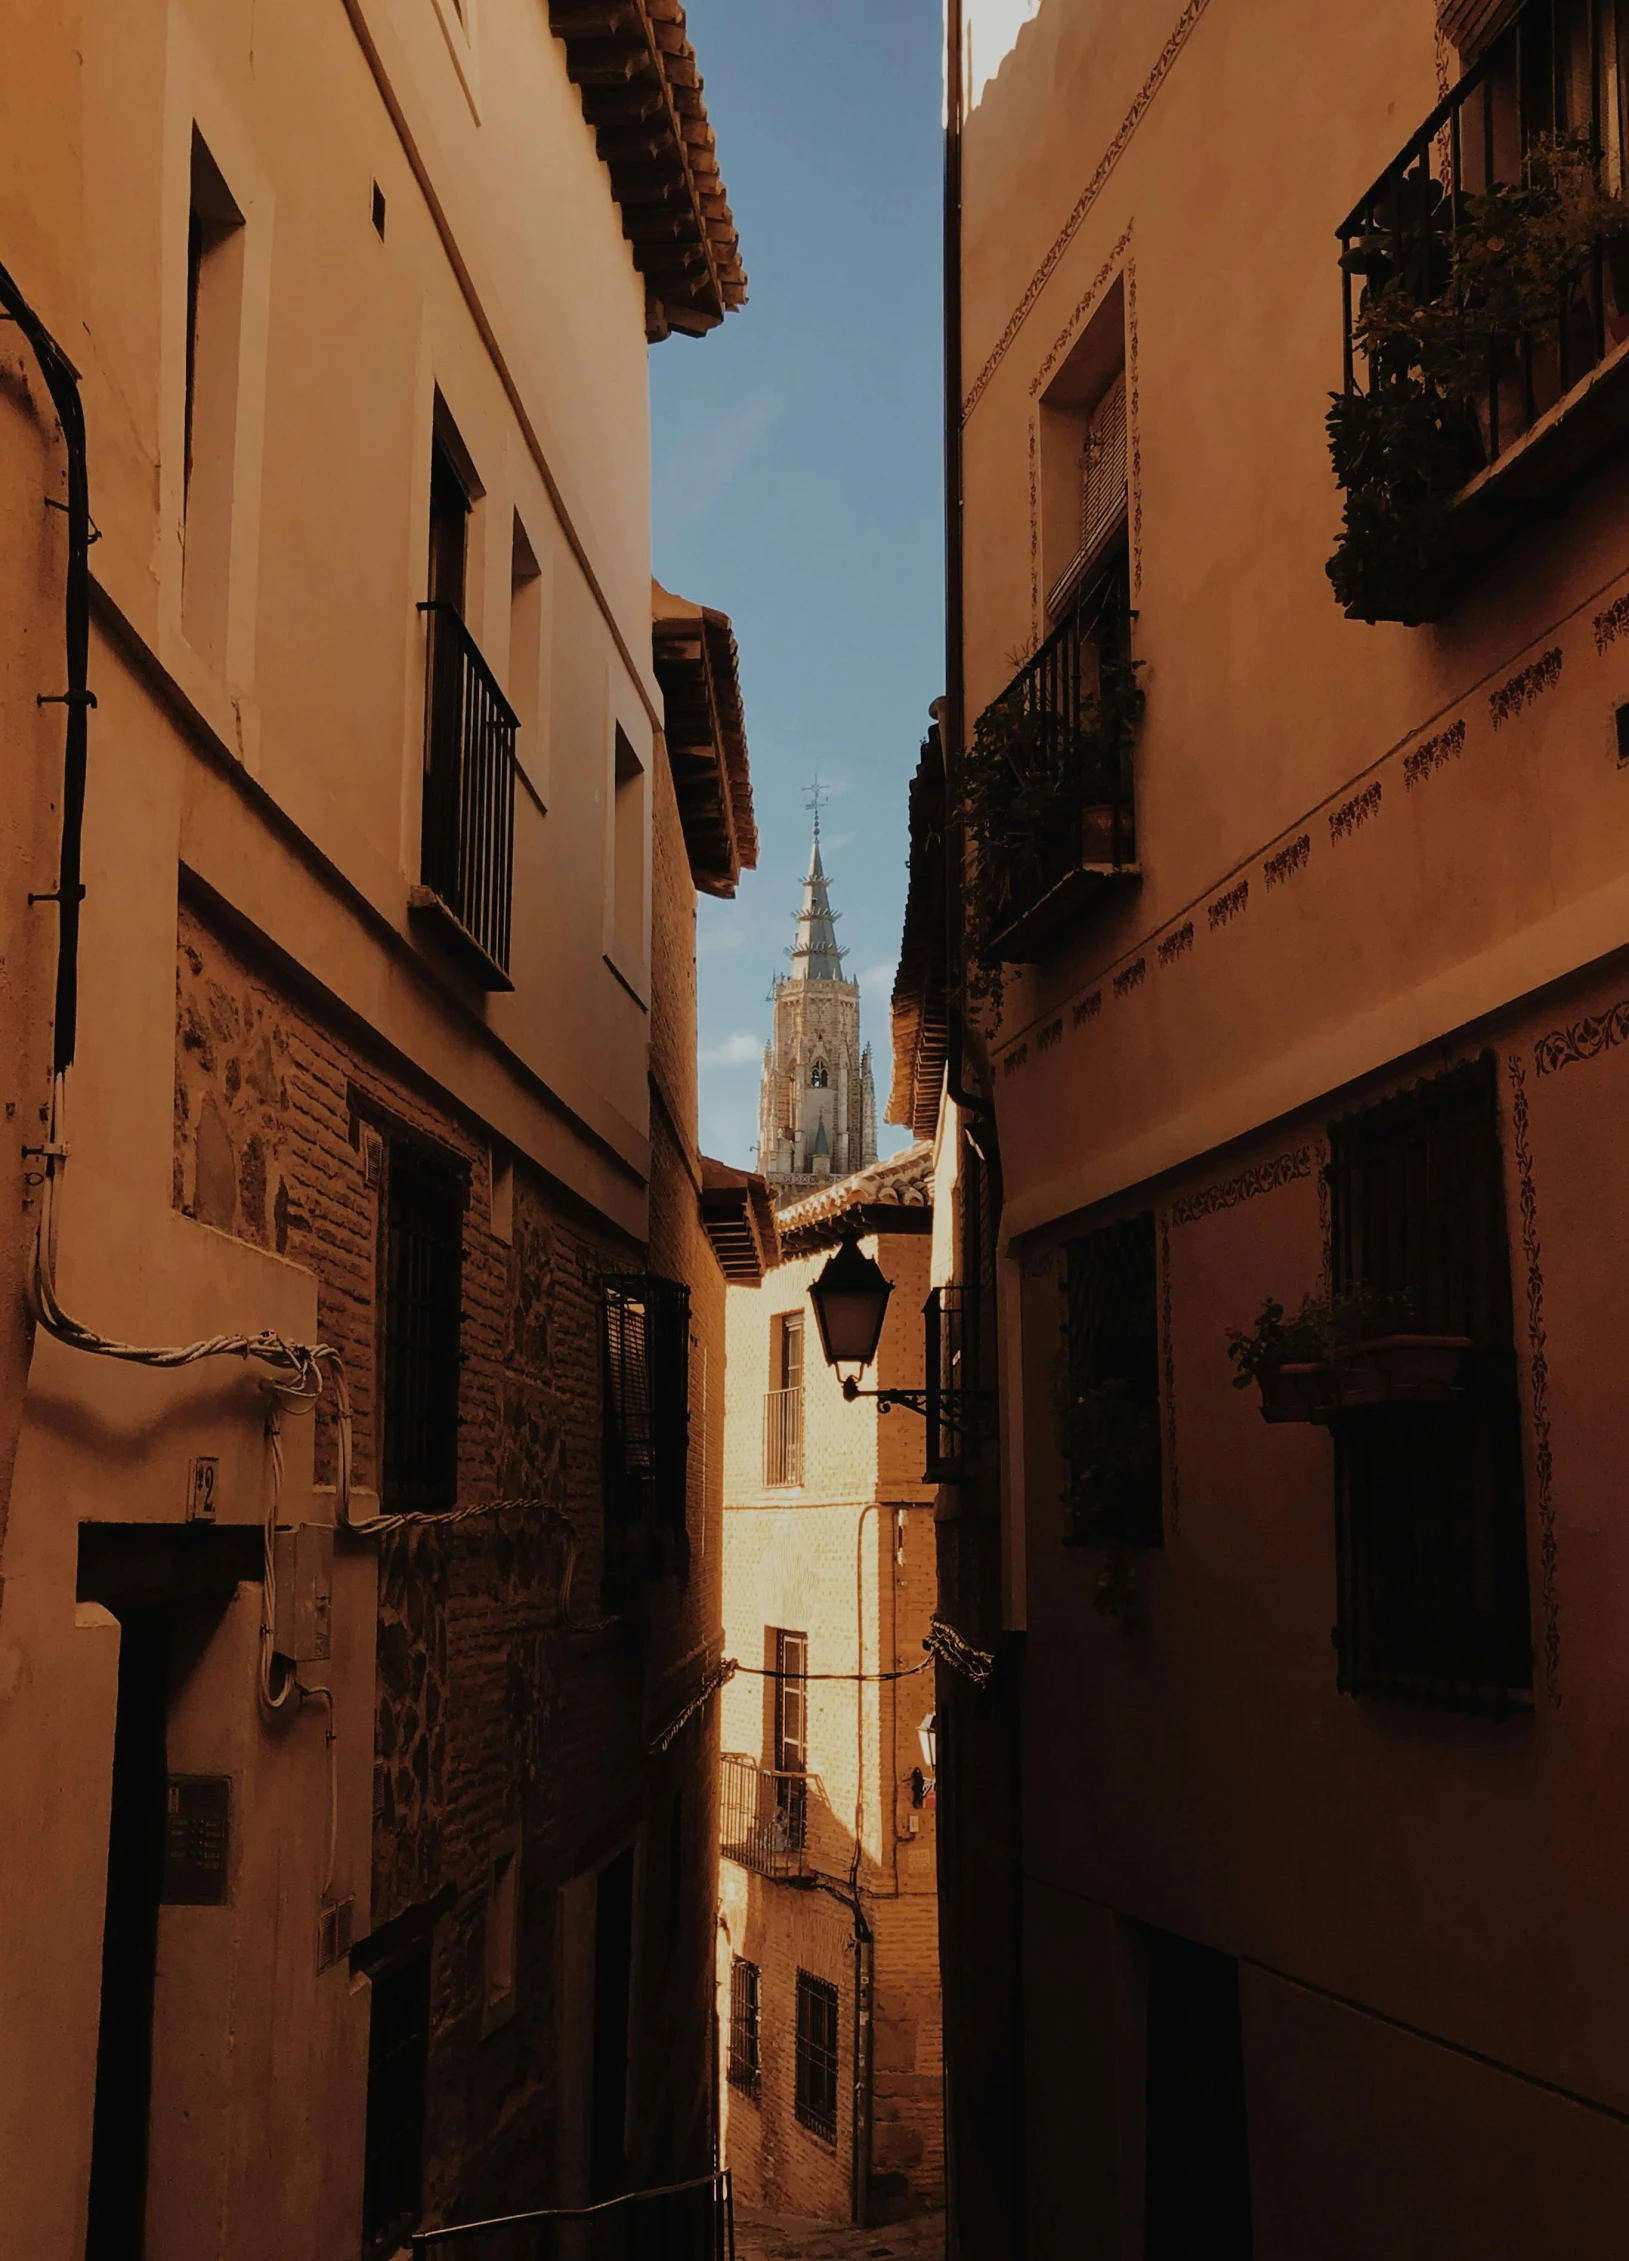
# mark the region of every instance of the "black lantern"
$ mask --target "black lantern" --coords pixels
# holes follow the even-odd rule
[[[844,1241],[809,1290],[827,1363],[835,1368],[849,1364],[864,1369],[875,1358],[892,1285],[872,1258],[866,1256],[855,1239]]]

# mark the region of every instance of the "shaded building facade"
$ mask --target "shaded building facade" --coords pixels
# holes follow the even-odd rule
[[[635,5],[589,37],[580,9],[351,8],[77,7],[0,29],[10,165],[0,183],[0,264],[78,374],[95,527],[82,519],[84,457],[26,322],[6,329],[0,468],[18,602],[0,632],[2,696],[26,703],[49,835],[24,859],[48,889],[64,760],[62,621],[75,619],[73,542],[87,540],[91,770],[79,874],[76,1043],[48,1015],[61,904],[35,908],[5,1035],[33,1207],[22,1250],[38,1315],[0,1560],[0,1765],[11,1822],[0,1857],[0,2001],[27,2076],[0,2099],[0,2244],[33,2255],[386,2255],[415,2227],[705,2174],[711,2164],[716,1758],[690,1707],[719,1656],[724,1263],[749,1274],[766,1245],[751,1185],[705,1182],[695,1134],[695,893],[729,894],[757,850],[729,623],[650,583],[646,346],[717,325],[745,288],[681,10]],[[640,218],[659,175],[671,225],[650,244]]]
[[[971,1215],[975,1156],[997,1206],[986,1277],[999,1332],[1000,1427],[980,1519],[959,1492],[940,1608],[998,1629],[1013,1736],[943,1746],[940,1821],[952,2250],[967,2255],[1606,2255],[1618,2245],[1629,2184],[1618,1993],[1617,1596],[1628,1573],[1610,1504],[1622,1045],[1624,470],[1602,416],[1623,380],[1626,306],[1591,229],[1540,254],[1518,215],[1624,192],[1621,29],[1584,7],[1166,8],[1043,0],[955,142],[952,727],[919,792],[946,789],[952,854],[918,833],[896,1018],[896,1106],[925,1131],[943,1064],[940,1144]],[[1538,297],[1490,322],[1467,263],[1518,243],[1549,261]],[[1004,750],[1026,765],[1047,825],[995,853],[988,764]],[[983,1262],[970,1228],[935,1247],[935,1276],[973,1282]],[[1013,1985],[981,1984],[989,1941],[1012,1942]],[[996,1870],[977,1937],[956,1894]],[[949,893],[948,955],[936,964],[929,906]],[[1453,377],[1430,355],[1446,329],[1468,357]]]

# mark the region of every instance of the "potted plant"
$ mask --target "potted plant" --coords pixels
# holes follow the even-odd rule
[[[1259,1387],[1263,1418],[1270,1423],[1319,1421],[1327,1418],[1332,1389],[1325,1339],[1308,1315],[1314,1299],[1306,1299],[1296,1320],[1286,1321],[1284,1305],[1269,1295],[1252,1330],[1229,1329],[1227,1354],[1237,1369],[1232,1382],[1236,1389]]]
[[[1252,1331],[1229,1330],[1228,1355],[1235,1366],[1234,1387],[1259,1386],[1264,1420],[1325,1423],[1335,1415],[1392,1404],[1445,1404],[1462,1394],[1466,1361],[1474,1346],[1470,1337],[1408,1331],[1412,1300],[1407,1294],[1383,1295],[1362,1289],[1304,1298],[1296,1318],[1287,1321],[1282,1303],[1268,1297]]]

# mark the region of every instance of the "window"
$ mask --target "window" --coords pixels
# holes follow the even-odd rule
[[[736,1955],[732,1960],[730,1978],[728,2076],[731,2085],[756,2100],[760,2091],[760,1969],[756,1964]]]
[[[1209,2261],[1249,2261],[1253,2250],[1246,2099],[1237,1959],[1163,1932],[1149,1932],[1148,1979],[1145,2261],[1190,2261],[1199,2253]]]
[[[771,1386],[766,1393],[764,1439],[764,1481],[766,1486],[797,1486],[803,1482],[803,1374],[804,1314],[799,1311],[775,1315],[771,1322]]]
[[[1041,566],[1049,619],[1059,622],[1086,588],[1123,528],[1127,509],[1126,303],[1123,278],[1116,278],[1041,397],[1039,438]]]
[[[1149,1547],[1162,1542],[1162,1475],[1154,1218],[1145,1211],[1071,1242],[1066,1250],[1066,1382],[1061,1439],[1067,1470],[1073,1540]]]
[[[455,1504],[457,1487],[464,1182],[461,1172],[415,1145],[394,1141],[388,1151],[384,1263],[383,1378],[381,1489],[383,1504],[391,1512],[442,1509]]]
[[[518,1958],[520,1911],[520,1839],[518,1829],[507,1833],[491,1857],[484,1931],[484,1982],[483,2037],[514,2017],[518,2004]]]
[[[769,1628],[766,1640],[772,1666],[772,1756],[776,1785],[776,1832],[790,1851],[804,1848],[807,1830],[807,1634],[796,1631]]]
[[[620,1570],[681,1566],[685,1557],[689,1434],[689,1292],[684,1285],[647,1274],[610,1277],[602,1282],[602,1340],[605,1398],[605,1504],[608,1557],[620,1556]],[[640,1539],[666,1542],[659,1560]]]
[[[432,605],[446,605],[461,616],[464,612],[468,534],[471,505],[470,493],[447,440],[437,431],[432,438],[427,598]]]
[[[183,625],[192,647],[220,667],[225,663],[233,509],[242,310],[244,218],[201,137],[193,130],[187,254],[187,326],[185,367]]]
[[[534,550],[517,513],[513,521],[511,555],[509,662],[509,699],[518,719],[517,754],[534,787],[543,795],[541,727],[543,611],[544,579]]]
[[[829,1086],[829,1074],[825,1062],[817,1060],[811,1069],[810,1082],[812,1088],[823,1089]]]
[[[509,989],[517,716],[464,620],[472,498],[480,496],[479,482],[438,394],[432,438],[427,574],[425,731],[419,887],[411,904],[477,985],[487,991]]]
[[[796,1979],[795,2108],[797,2120],[828,2142],[835,2142],[837,2130],[838,2067],[838,1988],[799,1968]]]
[[[625,968],[642,967],[646,962],[645,927],[645,770],[629,739],[618,724],[615,732],[611,910],[614,955]]]
[[[430,1998],[430,1955],[427,1945],[407,1959],[372,1974],[364,2151],[363,2231],[365,2252],[392,2252],[399,2238],[416,2226],[421,2212]]]
[[[1336,1638],[1342,1692],[1383,1696],[1496,1715],[1530,1702],[1532,1664],[1520,1429],[1494,1055],[1489,1054],[1330,1126],[1334,1291],[1403,1300],[1405,1331],[1469,1337],[1473,1345],[1461,1398],[1447,1405],[1384,1405],[1344,1414],[1334,1423],[1338,1594]]]

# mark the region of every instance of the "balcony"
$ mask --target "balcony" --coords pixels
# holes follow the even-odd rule
[[[968,907],[976,953],[987,966],[1043,959],[1096,900],[1138,882],[1132,756],[1143,701],[1129,649],[1130,611],[1124,550],[1079,598],[1029,662],[979,718],[965,763],[961,804],[971,850]]]
[[[763,1481],[766,1488],[802,1486],[804,1478],[803,1439],[803,1388],[797,1387],[766,1391],[764,1400]]]
[[[421,885],[411,890],[410,911],[433,932],[480,988],[509,991],[517,718],[454,606],[442,602],[421,606],[428,624],[425,762],[422,812]]]
[[[1629,434],[1629,155],[1617,97],[1629,50],[1619,59],[1613,13],[1585,0],[1531,0],[1423,123],[1338,229],[1344,310],[1344,387],[1328,422],[1337,475],[1346,491],[1346,528],[1329,572],[1348,617],[1418,624],[1440,618],[1508,541],[1551,512],[1596,461]]]
[[[764,1769],[746,1755],[725,1753],[721,1760],[721,1849],[725,1857],[762,1876],[779,1879],[803,1876],[807,1831],[808,1775]]]

